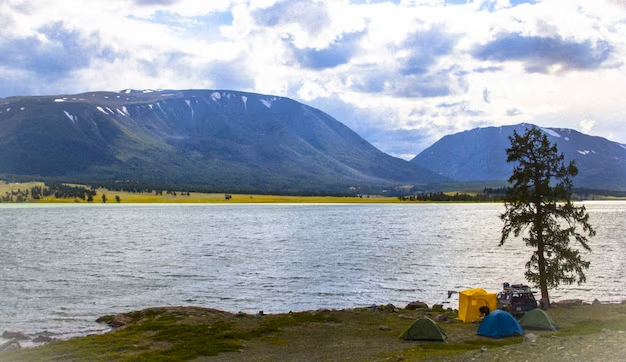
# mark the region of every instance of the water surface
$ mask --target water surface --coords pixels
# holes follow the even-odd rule
[[[524,282],[524,266],[531,253],[518,239],[498,247],[502,224],[498,217],[504,207],[498,204],[414,204],[314,205],[306,204],[168,205],[94,204],[64,205],[2,204],[0,208],[0,306],[0,330],[17,330],[32,334],[49,331],[62,338],[104,329],[93,321],[99,316],[153,306],[174,305],[195,305],[237,312],[282,312],[323,308],[345,308],[391,303],[401,307],[414,300],[458,306],[456,298],[447,299],[447,291],[478,287],[498,291],[502,282]],[[591,202],[586,204],[598,233],[591,241],[593,253],[584,256],[592,262],[587,284],[572,286],[550,292],[552,299],[579,298],[586,300],[618,301],[625,298],[626,274],[626,202]]]

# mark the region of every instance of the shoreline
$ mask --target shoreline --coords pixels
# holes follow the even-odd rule
[[[340,310],[322,309],[297,312],[272,314],[259,313],[255,314],[235,313],[209,308],[190,306],[157,307],[105,316],[98,319],[112,327],[110,332],[77,337],[51,342],[36,348],[24,348],[16,352],[0,353],[0,361],[66,359],[108,360],[140,355],[148,359],[166,356],[176,359],[190,359],[208,356],[221,360],[255,360],[262,359],[299,360],[303,358],[324,359],[332,358],[337,359],[380,360],[382,356],[401,356],[405,360],[470,360],[476,357],[505,358],[518,356],[521,360],[566,344],[572,337],[577,342],[564,352],[572,352],[582,340],[584,347],[579,354],[589,350],[588,341],[615,341],[597,346],[610,356],[625,351],[615,349],[626,337],[626,303],[618,303],[595,305],[559,305],[559,301],[547,311],[562,329],[556,332],[526,331],[536,336],[537,341],[528,346],[523,337],[508,338],[496,340],[475,335],[477,325],[470,323],[459,323],[455,318],[457,311],[451,308],[446,309],[433,306],[411,310],[389,304]],[[401,341],[398,337],[414,320],[425,315],[436,321],[447,335],[447,343]],[[175,348],[184,339],[184,349]]]

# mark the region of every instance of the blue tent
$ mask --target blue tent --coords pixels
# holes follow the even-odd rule
[[[483,319],[476,334],[489,337],[499,338],[517,335],[523,335],[524,333],[523,329],[519,322],[508,312],[501,310],[494,310]]]

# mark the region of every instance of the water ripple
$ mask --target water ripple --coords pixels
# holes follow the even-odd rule
[[[34,335],[45,331],[60,336],[71,336],[105,330],[93,321],[102,315],[161,305],[198,305],[237,312],[280,312],[324,308],[346,308],[391,303],[400,306],[415,300],[456,306],[456,294],[448,300],[446,291],[477,287],[498,291],[502,282],[520,282],[524,280],[524,266],[531,253],[520,240],[512,240],[499,248],[501,204],[446,205],[103,205],[5,206],[0,207],[0,246],[0,278],[3,288],[0,298],[0,325],[7,330],[17,330]],[[588,203],[592,223],[599,233],[591,242],[593,253],[584,255],[591,261],[586,284],[552,291],[553,299],[567,297],[618,301],[624,299],[623,287],[626,283],[626,225],[626,202]]]

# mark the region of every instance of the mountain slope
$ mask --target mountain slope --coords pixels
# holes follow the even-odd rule
[[[446,181],[445,177],[381,152],[347,127],[323,112],[286,98],[230,91],[193,90],[179,91],[126,91],[118,92],[91,92],[77,95],[49,97],[13,97],[0,100],[0,173],[11,174],[67,177],[72,179],[111,180],[128,179],[158,182],[197,184],[219,187],[242,188],[262,190],[319,190],[356,185],[423,184]]]
[[[411,163],[427,168],[443,176],[459,181],[505,180],[512,174],[513,164],[507,164],[505,149],[511,146],[508,137],[512,135],[514,129],[521,135],[530,124],[519,124],[511,126],[478,128],[444,137],[412,159]],[[556,143],[559,152],[564,154],[566,161],[574,160],[580,172],[574,179],[574,186],[597,189],[626,190],[626,146],[598,137],[586,135],[571,129],[555,128],[542,128],[552,143]]]

